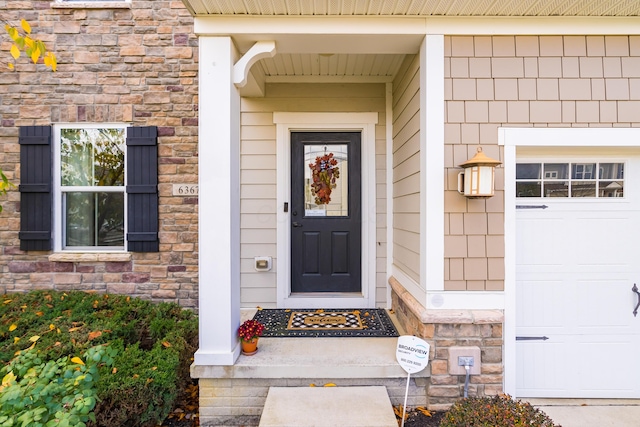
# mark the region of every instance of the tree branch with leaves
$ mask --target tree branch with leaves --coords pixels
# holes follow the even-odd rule
[[[14,62],[9,62],[8,67],[11,71],[15,70],[15,61],[21,56],[22,52],[36,64],[42,58],[45,66],[55,72],[57,68],[57,59],[54,53],[48,50],[43,42],[39,39],[31,36],[31,26],[26,20],[22,19],[19,27],[11,25],[5,22],[5,29],[13,43],[10,49],[10,54]]]

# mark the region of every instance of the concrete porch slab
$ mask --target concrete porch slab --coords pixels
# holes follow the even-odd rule
[[[637,427],[640,423],[640,399],[538,399],[526,398],[523,399],[547,414],[555,423],[565,427],[584,427],[588,426],[609,427]]]
[[[192,365],[191,374],[193,378],[307,378],[311,377],[322,378],[406,378],[407,374],[399,365],[395,358],[397,338],[263,338],[259,340],[258,353],[252,356],[241,355],[234,366],[204,366]],[[412,375],[412,377],[429,377],[429,367],[422,372]]]
[[[259,427],[332,427],[337,426],[368,427],[397,427],[397,422],[385,387],[379,386],[371,387],[270,387],[260,421]]]

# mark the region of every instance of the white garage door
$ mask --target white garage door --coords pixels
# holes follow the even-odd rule
[[[640,398],[640,315],[634,316],[633,312],[640,297],[631,290],[635,282],[640,286],[640,193],[639,158],[624,161],[601,159],[558,159],[540,162],[518,161],[517,174],[516,294],[517,298],[516,335],[517,374],[516,391],[518,397],[535,397]]]

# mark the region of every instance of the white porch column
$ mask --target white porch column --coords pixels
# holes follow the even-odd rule
[[[420,89],[421,111],[420,124],[421,132],[420,137],[421,203],[420,233],[421,237],[421,269],[420,273],[421,285],[426,291],[428,301],[421,301],[426,308],[439,308],[439,297],[444,289],[444,138],[444,35],[427,35],[420,49]]]
[[[200,36],[199,41],[199,259],[199,348],[194,357],[194,365],[232,365],[241,353],[236,334],[240,318],[240,156],[240,127],[239,122],[240,96],[233,82],[233,68],[236,57],[235,47],[230,37],[216,37]]]

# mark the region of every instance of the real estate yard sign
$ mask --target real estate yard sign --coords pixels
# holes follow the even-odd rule
[[[414,336],[400,336],[397,343],[396,358],[401,367],[408,373],[403,410],[402,422],[401,426],[404,427],[404,422],[410,377],[411,374],[419,372],[426,368],[428,364],[430,345],[425,341]]]

